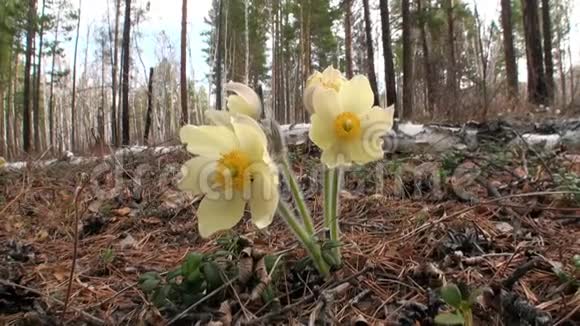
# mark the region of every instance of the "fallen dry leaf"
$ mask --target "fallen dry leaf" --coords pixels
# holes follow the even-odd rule
[[[123,217],[127,216],[131,213],[131,209],[127,207],[124,207],[119,209],[113,210],[113,213],[118,216]]]

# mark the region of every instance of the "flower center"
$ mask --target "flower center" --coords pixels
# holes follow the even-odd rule
[[[235,190],[242,191],[244,188],[244,183],[247,169],[250,165],[250,160],[246,154],[238,150],[234,150],[226,154],[222,155],[222,158],[218,162],[217,166],[216,183],[222,188],[229,186],[233,187]]]
[[[348,112],[343,112],[337,116],[334,122],[334,130],[337,137],[341,139],[347,140],[351,140],[356,139],[360,136],[361,132],[361,124],[360,120],[354,113]]]

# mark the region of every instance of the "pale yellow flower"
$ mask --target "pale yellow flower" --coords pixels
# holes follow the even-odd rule
[[[322,73],[315,71],[309,78],[307,82],[305,87],[303,99],[305,107],[310,114],[314,113],[313,104],[313,99],[315,92],[327,89],[331,89],[336,91],[336,92],[340,91],[341,87],[346,80],[339,70],[335,69],[331,66],[328,66]]]
[[[254,90],[253,90],[248,86],[244,84],[235,82],[229,82],[224,86],[225,90],[235,93],[229,96],[227,100],[227,108],[232,113],[246,114],[256,120],[259,119],[262,111],[262,105],[259,97]]]
[[[360,164],[365,164],[382,158],[384,153],[382,147],[383,141],[382,136],[392,128],[393,120],[393,106],[385,110],[379,107],[373,107],[373,93],[367,78],[359,75],[343,83],[339,90],[329,89],[317,91],[313,99],[314,113],[311,117],[311,125],[309,133],[310,139],[323,150],[321,161],[330,168],[341,166],[348,166],[353,163]]]
[[[252,221],[258,228],[264,228],[270,224],[277,208],[279,198],[278,185],[278,172],[268,154],[266,136],[255,120],[239,114],[230,116],[230,123],[226,125],[208,126],[184,126],[180,132],[181,141],[187,144],[187,150],[197,156],[186,162],[182,168],[183,176],[178,185],[181,190],[188,191],[195,195],[203,194],[204,196],[197,211],[200,236],[207,237],[218,231],[230,229],[241,220],[247,203],[249,204]]]
[[[0,156],[0,170],[6,163],[6,162],[4,158]]]

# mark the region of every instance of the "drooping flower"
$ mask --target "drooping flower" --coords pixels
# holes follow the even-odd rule
[[[2,169],[2,168],[5,164],[6,162],[4,158],[0,156],[0,169]]]
[[[383,143],[382,136],[392,128],[394,110],[392,106],[386,109],[378,107],[373,107],[373,93],[367,78],[359,75],[343,83],[338,92],[333,89],[318,90],[313,98],[314,113],[311,117],[311,127],[309,133],[310,139],[323,150],[321,161],[330,168],[341,166],[348,166],[353,163],[363,164],[383,158]]]
[[[322,73],[315,71],[309,78],[306,84],[303,97],[304,105],[308,112],[312,114],[314,113],[313,105],[313,101],[314,93],[321,90],[330,89],[335,90],[336,92],[340,91],[343,84],[346,80],[339,70],[335,69],[331,66],[328,66]]]
[[[230,229],[241,220],[247,203],[249,205],[252,221],[259,229],[270,225],[277,207],[279,198],[278,185],[278,171],[268,154],[266,136],[256,121],[243,114],[231,115],[229,125],[205,126],[184,126],[180,132],[180,139],[186,144],[189,152],[198,156],[187,161],[182,168],[183,176],[178,185],[181,190],[204,195],[197,212],[200,236],[207,237],[218,231]]]
[[[229,96],[227,100],[227,108],[232,113],[246,114],[256,120],[259,119],[262,111],[262,107],[260,99],[254,90],[245,84],[234,82],[229,82],[224,86],[224,90],[236,93]]]

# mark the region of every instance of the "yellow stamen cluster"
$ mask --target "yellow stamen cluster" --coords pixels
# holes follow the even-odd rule
[[[247,179],[246,171],[250,164],[250,160],[246,154],[238,150],[234,150],[222,156],[217,165],[216,182],[221,188],[231,185],[234,190],[241,191],[244,189],[244,182],[246,177]]]
[[[361,123],[359,118],[354,113],[348,112],[343,112],[337,116],[334,122],[334,130],[337,137],[344,140],[351,140],[358,139],[361,133]]]

